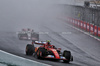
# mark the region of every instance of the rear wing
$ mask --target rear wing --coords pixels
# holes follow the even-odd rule
[[[34,32],[35,33],[31,33],[31,39],[35,41],[39,41],[39,34]]]
[[[46,41],[34,41],[35,44],[42,45],[46,44]]]

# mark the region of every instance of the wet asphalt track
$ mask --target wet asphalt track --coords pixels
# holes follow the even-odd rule
[[[25,47],[27,43],[31,43],[31,41],[23,41],[19,40],[16,36],[16,33],[14,32],[0,32],[0,49],[11,53],[16,55],[30,59],[41,62],[56,66],[62,66],[60,65],[65,66],[98,66],[100,65],[99,61],[100,63],[100,60],[97,60],[100,58],[99,54],[100,55],[99,51],[100,52],[99,48],[100,49],[99,41],[98,41],[94,39],[89,37],[90,36],[85,35],[82,33],[78,31],[73,29],[73,28],[67,26],[65,22],[62,22],[62,21],[58,19],[57,21],[53,22],[54,23],[58,23],[53,25],[52,26],[54,27],[47,26],[43,25],[45,26],[41,26],[41,30],[43,30],[40,32],[48,32],[48,34],[40,34],[40,40],[47,40],[47,39],[52,41],[52,44],[57,45],[55,46],[60,47],[63,49],[61,50],[66,50],[66,49],[71,51],[73,56],[74,56],[74,61],[69,64],[63,63],[62,61],[58,61],[44,60],[40,60],[36,59],[32,56],[26,56],[25,53]],[[71,32],[69,33],[63,34],[62,32]],[[93,52],[97,54],[93,55],[90,53],[94,53]],[[85,43],[88,43],[88,46],[87,44],[85,45]],[[74,45],[74,41],[76,41],[75,43]],[[81,39],[85,38],[84,39],[84,40]],[[84,50],[85,47],[85,52]],[[84,45],[82,45],[83,43]],[[78,40],[80,41],[77,41]],[[86,41],[88,42],[85,42]],[[87,48],[88,47],[90,48]],[[93,57],[94,56],[96,57]]]
[[[43,12],[43,13],[40,14],[40,12],[38,14],[40,15],[37,15],[34,13],[35,15],[34,16],[30,16],[31,15],[31,12],[33,13],[31,10],[30,14],[28,14],[29,13],[28,10],[27,10],[28,13],[27,13],[27,16],[26,16],[26,10],[25,13],[19,12],[19,13],[22,13],[19,17],[12,17],[12,16],[18,16],[15,14],[11,16],[13,20],[10,21],[9,19],[8,22],[11,22],[11,21],[14,22],[14,21],[17,22],[17,23],[14,24],[13,25],[17,25],[13,27],[13,26],[7,29],[7,27],[4,29],[5,31],[2,31],[2,30],[0,31],[0,50],[4,50],[5,51],[25,58],[28,58],[28,59],[35,60],[36,61],[52,65],[54,66],[100,66],[100,42],[84,34],[79,31],[78,31],[70,27],[69,26],[65,21],[59,19],[59,18],[65,11],[63,11],[63,7],[57,7],[57,5],[52,8],[51,6],[49,9],[48,8],[46,12],[43,12],[44,10],[43,11],[40,11]],[[39,32],[40,33],[40,40],[45,41],[45,40],[51,40],[53,45],[54,44],[56,47],[59,47],[62,48],[62,52],[63,50],[70,50],[72,52],[72,55],[74,56],[74,61],[69,64],[66,63],[64,63],[62,61],[51,61],[51,60],[38,60],[38,59],[36,59],[33,56],[27,56],[25,55],[25,46],[29,43],[31,43],[31,41],[22,41],[18,39],[16,32],[25,26],[26,29],[26,25],[29,25],[29,26],[27,26],[28,27],[35,29],[35,31]],[[3,16],[2,18],[5,17],[5,19],[10,18],[8,16]],[[22,9],[27,8],[27,9],[31,9],[25,6],[25,7]],[[18,22],[16,21],[16,18],[20,19],[18,20]],[[28,22],[28,24],[25,24],[25,25],[23,24],[25,22],[26,23]],[[26,19],[26,17],[30,17],[30,18],[28,18]],[[5,21],[5,20],[1,19],[2,21]],[[17,27],[17,29],[16,30],[14,30]],[[40,7],[37,7],[37,8],[40,8]],[[31,17],[34,17],[34,18],[31,18]],[[30,2],[32,1],[30,0]],[[20,8],[22,8],[21,6]],[[42,10],[41,8],[40,10]],[[9,15],[8,13],[7,15]],[[24,17],[25,15],[26,17]],[[24,18],[22,18],[23,16]],[[20,23],[22,21],[22,23]],[[19,24],[17,24],[19,22]],[[8,26],[10,26],[9,24]],[[12,29],[12,27],[14,28]],[[11,31],[10,29],[12,29]],[[11,8],[12,9],[13,7]],[[7,10],[10,11],[10,10]],[[6,15],[5,13],[4,14]],[[38,19],[35,19],[38,18]],[[22,24],[22,25],[19,25]],[[21,4],[21,3],[19,5]],[[25,5],[25,3],[24,4]]]

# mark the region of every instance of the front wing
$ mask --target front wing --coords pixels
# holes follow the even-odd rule
[[[59,59],[54,57],[54,55],[48,55],[45,57],[43,58],[53,59],[64,60],[68,60],[64,57],[62,56],[61,55]]]

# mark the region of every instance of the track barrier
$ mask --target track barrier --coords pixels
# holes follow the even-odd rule
[[[98,27],[98,35],[100,38],[100,27]]]
[[[72,18],[68,17],[67,18],[67,22],[72,25],[86,31],[89,32],[94,35],[100,37],[100,27],[95,26],[97,25],[94,26],[94,25],[84,21]]]

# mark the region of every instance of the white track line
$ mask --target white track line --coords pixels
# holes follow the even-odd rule
[[[72,28],[77,30],[93,38],[99,41],[100,41],[100,39],[98,39],[98,38],[93,36],[86,32],[81,30],[81,29],[75,27],[70,24],[66,24],[67,26],[72,27]],[[99,62],[100,60],[98,58],[93,56],[89,54],[89,55],[95,59],[96,58]],[[81,47],[76,46],[79,48]],[[88,54],[87,51],[86,53]],[[83,49],[83,51],[84,51],[84,50]]]
[[[99,41],[100,41],[100,39],[84,31],[71,25],[67,25],[69,26],[85,34]]]
[[[89,36],[99,41],[100,41],[100,39],[84,31],[80,29],[75,27],[71,24],[68,25],[68,26],[73,28]],[[65,19],[63,20],[66,20],[67,23],[67,20]],[[62,19],[64,18],[60,18]]]
[[[88,35],[93,38],[99,41],[100,41],[100,39],[84,31],[80,29],[73,26],[73,28],[79,31],[84,33],[84,34]]]
[[[9,53],[2,50],[0,50],[0,52],[10,55],[14,57],[15,57],[25,60],[35,63],[41,64],[47,66],[53,66],[48,64],[42,63],[35,61],[28,59],[22,57]]]

